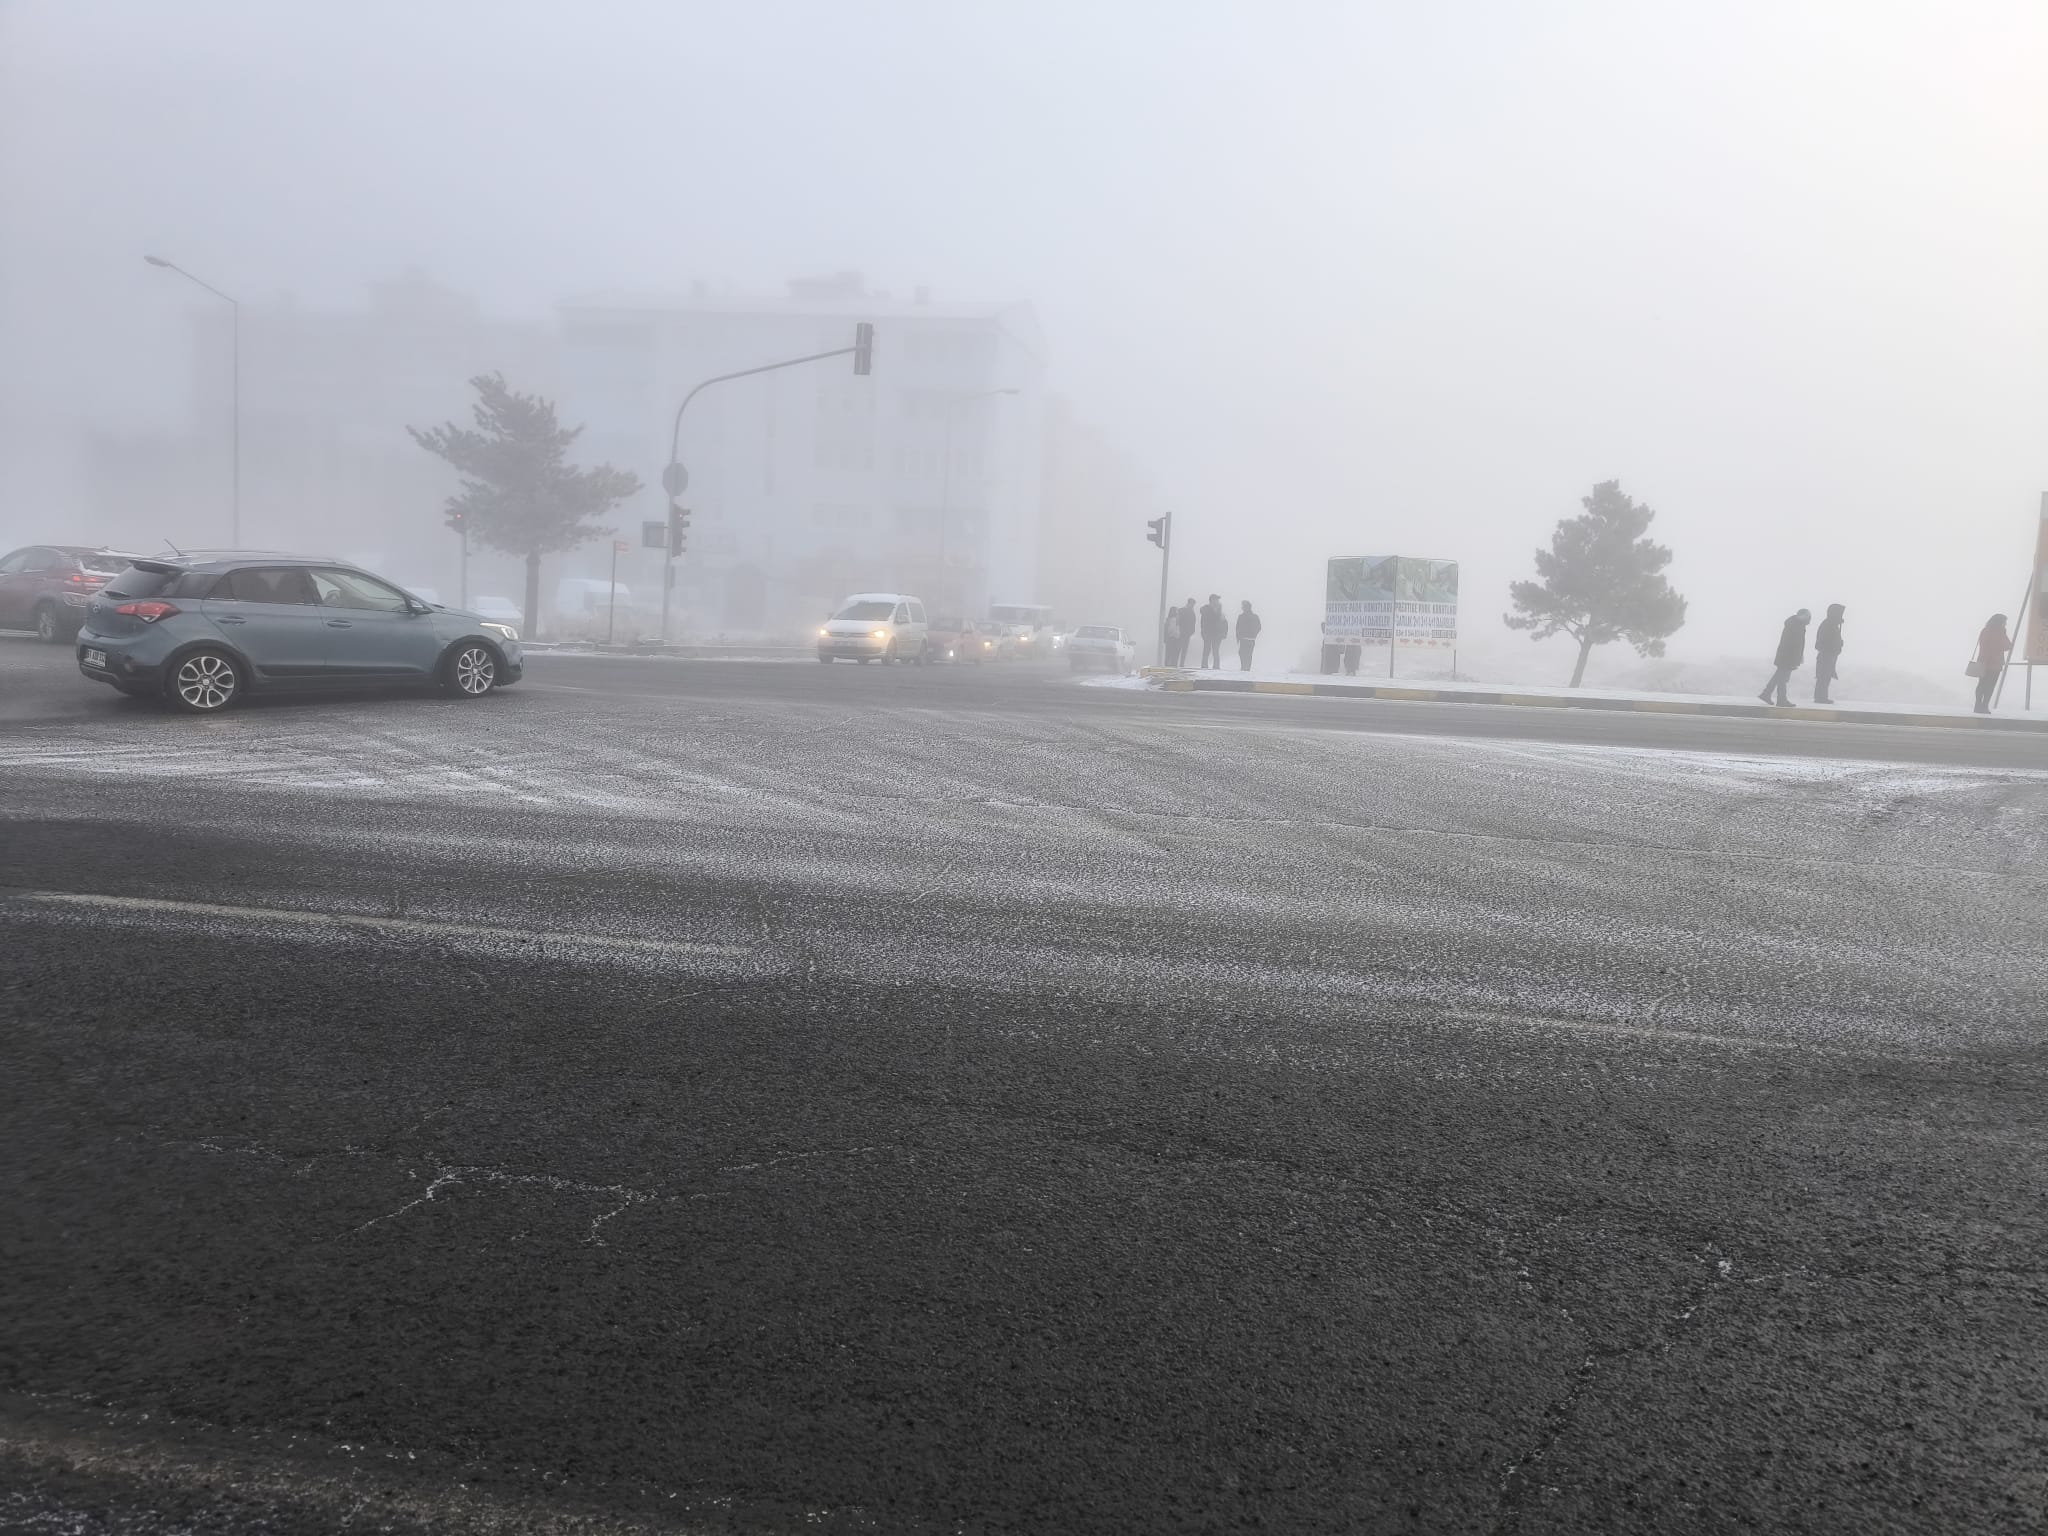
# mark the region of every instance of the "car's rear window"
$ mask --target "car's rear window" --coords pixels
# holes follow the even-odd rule
[[[199,597],[205,595],[217,578],[215,573],[186,571],[177,569],[163,570],[139,566],[131,566],[119,574],[102,591],[110,598],[137,599],[164,597]]]
[[[175,569],[163,570],[132,566],[115,577],[105,590],[107,596],[136,599],[157,597],[170,587],[183,572]]]
[[[861,601],[847,604],[832,617],[842,620],[863,621],[885,620],[891,618],[895,610],[894,603],[875,601]]]
[[[1077,637],[1113,639],[1117,637],[1117,632],[1113,627],[1099,626],[1082,626],[1075,632]]]

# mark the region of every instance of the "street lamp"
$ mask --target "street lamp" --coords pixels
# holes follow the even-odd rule
[[[939,564],[942,581],[946,572],[950,516],[950,486],[952,459],[953,428],[957,409],[966,404],[999,396],[1017,396],[1023,392],[1018,387],[1003,387],[953,396],[944,405],[944,445],[942,457],[942,487],[939,514]]]
[[[241,543],[240,522],[240,419],[239,396],[239,307],[238,301],[168,260],[154,255],[145,254],[144,259],[148,264],[175,272],[228,304],[232,314],[232,438],[233,468],[231,514],[231,544],[239,549]]]

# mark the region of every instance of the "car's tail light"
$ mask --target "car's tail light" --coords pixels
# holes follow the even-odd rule
[[[149,600],[119,604],[114,611],[121,615],[135,617],[149,623],[153,623],[163,618],[176,615],[181,611],[175,605],[167,602]]]

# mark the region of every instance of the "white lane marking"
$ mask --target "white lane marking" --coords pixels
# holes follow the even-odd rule
[[[285,922],[312,926],[359,927],[437,937],[481,938],[522,942],[547,942],[624,952],[743,958],[761,953],[752,946],[587,934],[456,923],[429,919],[252,907],[180,900],[52,891],[19,890],[2,893],[7,899],[135,911],[174,916],[207,917],[246,922]]]

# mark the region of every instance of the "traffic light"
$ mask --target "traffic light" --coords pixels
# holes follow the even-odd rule
[[[1148,520],[1147,526],[1151,531],[1148,535],[1148,541],[1158,545],[1163,552],[1168,549],[1170,537],[1171,513],[1167,513],[1156,519]]]
[[[672,557],[679,557],[685,550],[691,511],[672,499],[669,504],[669,552]]]
[[[870,322],[858,322],[853,352],[854,360],[854,373],[859,376],[867,376],[872,372],[873,326]]]

